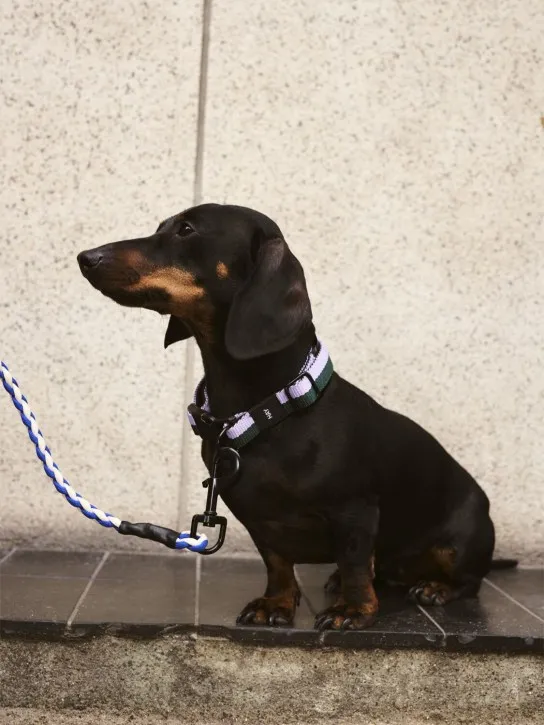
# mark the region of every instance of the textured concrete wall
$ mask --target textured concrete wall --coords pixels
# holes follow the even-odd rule
[[[148,313],[121,310],[92,291],[78,273],[73,258],[78,248],[151,230],[156,219],[199,199],[250,205],[274,216],[306,268],[319,332],[330,348],[338,370],[385,404],[412,416],[436,435],[480,481],[491,498],[500,552],[535,562],[544,544],[541,480],[543,472],[544,388],[542,341],[544,276],[542,82],[543,10],[529,0],[411,2],[215,1],[203,19],[210,38],[204,130],[202,174],[194,178],[203,8],[201,2],[80,4],[61,9],[43,2],[2,4],[3,186],[2,194],[1,339],[5,357],[16,367],[64,468],[91,500],[133,520],[147,519],[174,526],[203,505],[197,442],[180,429],[181,412],[201,369],[190,345],[161,352],[162,323]],[[8,402],[0,406],[3,450],[0,454],[1,542],[42,537],[47,544],[127,545],[69,511],[43,480]],[[250,547],[242,528],[231,527],[230,548]]]
[[[94,503],[131,520],[175,521],[180,504],[181,438],[180,411],[183,405],[184,355],[180,349],[168,358],[162,354],[162,326],[157,316],[118,307],[94,292],[78,272],[76,252],[105,242],[149,232],[173,208],[192,203],[200,63],[201,7],[197,0],[175,4],[128,0],[58,3],[41,0],[32,3],[6,0],[0,6],[2,136],[1,165],[2,252],[0,268],[0,345],[3,358],[12,367],[67,478]],[[0,544],[16,542],[56,546],[96,544],[100,546],[139,545],[139,541],[115,537],[70,509],[45,478],[7,395],[0,403]]]

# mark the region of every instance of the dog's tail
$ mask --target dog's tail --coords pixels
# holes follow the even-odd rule
[[[494,559],[491,564],[491,570],[500,570],[505,569],[516,568],[519,564],[518,560],[514,559],[504,558]]]

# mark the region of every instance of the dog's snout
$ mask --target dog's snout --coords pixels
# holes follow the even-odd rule
[[[88,250],[80,253],[77,257],[78,263],[82,272],[84,273],[98,266],[103,259],[103,255],[100,251],[96,250]]]

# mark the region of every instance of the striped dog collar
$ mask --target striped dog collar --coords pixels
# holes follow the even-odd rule
[[[305,363],[298,377],[281,390],[273,394],[249,410],[235,414],[227,419],[216,419],[211,414],[208,395],[204,377],[196,388],[193,404],[188,406],[188,418],[194,433],[206,439],[216,439],[225,437],[232,448],[239,449],[258,436],[260,432],[275,425],[295,411],[311,406],[319,397],[331,379],[333,372],[333,365],[325,346],[318,341],[309,353]]]

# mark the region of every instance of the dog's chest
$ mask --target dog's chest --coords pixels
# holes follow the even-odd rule
[[[326,519],[312,504],[312,498],[301,493],[300,488],[280,486],[264,477],[261,481],[244,477],[221,496],[234,515],[247,529],[259,548],[267,548],[281,555],[289,561],[313,563],[334,561],[331,531]]]

